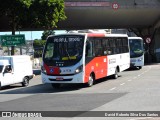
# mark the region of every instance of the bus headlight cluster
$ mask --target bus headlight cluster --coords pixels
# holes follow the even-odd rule
[[[142,58],[138,59],[138,62],[141,62],[142,60]]]
[[[75,71],[75,73],[79,73],[83,71],[83,65],[82,65],[78,67],[77,67]]]

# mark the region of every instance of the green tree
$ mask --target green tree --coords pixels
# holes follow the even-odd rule
[[[1,12],[0,13],[2,16],[6,16],[7,19],[11,30],[12,31],[12,35],[15,35],[15,31],[21,27],[22,25],[21,20],[24,16],[29,8],[31,4],[31,0],[1,0],[0,9]],[[12,46],[11,55],[14,55],[14,46]]]
[[[64,11],[64,0],[33,0],[33,2],[30,8],[30,12],[29,14],[31,18],[30,17],[31,22],[34,27],[41,27],[41,28],[43,27],[44,29],[51,30],[55,27],[57,27],[57,23],[62,20],[65,20],[66,17]]]
[[[41,57],[43,52],[43,48],[46,43],[46,40],[34,40],[33,44],[34,50],[34,57]]]
[[[55,27],[57,27],[57,23],[62,20],[65,20],[66,18],[64,11],[64,0],[1,0],[0,9],[0,13],[2,16],[6,16],[7,20],[9,21],[9,25],[12,32],[12,35],[15,35],[15,31],[18,30],[22,29],[27,27],[35,29],[35,28],[42,29],[52,29]],[[11,56],[12,55],[14,55],[14,46],[12,46]]]
[[[42,34],[41,38],[42,40],[46,40],[49,35],[54,35],[55,33],[55,31],[53,30],[45,30]]]
[[[46,41],[47,40],[40,40],[36,39],[35,41],[34,39],[33,46],[36,47],[43,47],[45,45]]]

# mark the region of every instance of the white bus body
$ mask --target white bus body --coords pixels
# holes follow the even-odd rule
[[[130,66],[132,67],[136,67],[140,69],[144,66],[144,54],[143,39],[140,37],[129,37],[128,40],[129,38],[130,50],[130,56],[131,62],[130,60],[131,65]]]
[[[49,83],[53,85],[53,87],[59,87],[61,83],[86,83],[89,85],[87,86],[92,86],[94,82],[94,81],[107,76],[113,75],[114,79],[118,77],[118,72],[124,71],[130,67],[130,61],[128,35],[116,34],[93,33],[68,33],[66,34],[51,36],[49,36],[43,52],[42,67],[41,71],[42,69],[41,75],[43,84],[44,83]]]

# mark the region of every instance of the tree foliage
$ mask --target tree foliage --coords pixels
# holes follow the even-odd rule
[[[34,40],[33,45],[35,47],[43,47],[45,45],[46,41],[47,40]]]
[[[57,27],[57,23],[60,21],[65,19],[66,17],[64,11],[64,0],[33,0],[32,3],[31,7],[30,5],[30,10],[29,14],[31,18],[32,19],[30,19],[33,26],[42,27],[46,29],[53,29],[53,27]]]
[[[27,27],[27,28],[31,28],[36,29],[34,28],[47,29],[52,29],[55,27],[57,27],[57,23],[62,20],[65,20],[66,18],[64,10],[64,0],[1,0],[0,9],[0,15],[5,16],[7,19],[9,23],[10,28],[12,32],[12,35],[15,35],[15,31],[18,30],[20,30]],[[14,50],[12,48],[12,55],[14,54]]]
[[[53,30],[45,30],[42,34],[41,38],[42,40],[46,40],[49,35],[54,35],[55,33],[55,31]]]
[[[1,0],[0,9],[1,12],[0,15],[5,16],[6,16],[9,23],[9,25],[13,35],[15,34],[15,31],[21,27],[22,27],[23,24],[21,20],[27,17],[25,17],[25,16],[28,11],[29,7],[30,9],[31,4],[31,0]]]
[[[35,58],[40,57],[42,56],[44,45],[46,44],[46,40],[34,40],[33,44],[34,50],[34,56]]]

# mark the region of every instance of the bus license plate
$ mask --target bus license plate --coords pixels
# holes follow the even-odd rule
[[[63,78],[61,77],[57,77],[56,80],[63,80]]]

